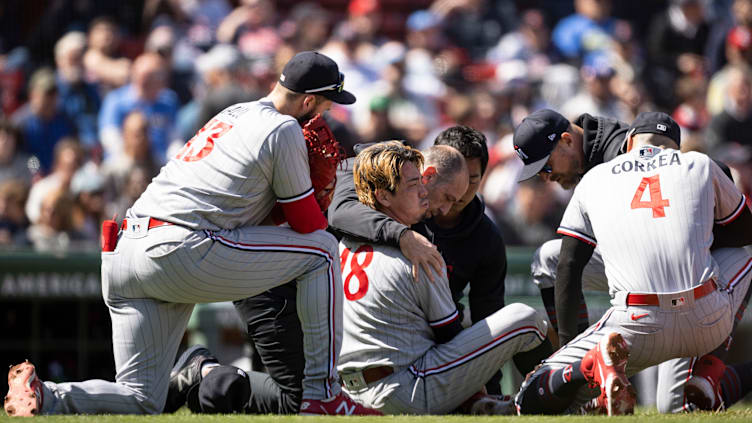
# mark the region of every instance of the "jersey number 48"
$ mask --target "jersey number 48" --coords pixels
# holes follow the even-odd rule
[[[364,297],[369,287],[369,282],[367,274],[365,272],[365,268],[369,266],[373,258],[373,248],[369,245],[362,245],[355,250],[348,265],[347,260],[351,253],[349,249],[345,248],[342,252],[340,257],[341,263],[341,269],[343,277],[343,284],[345,297],[350,301],[355,301]],[[357,285],[353,284],[357,281]]]

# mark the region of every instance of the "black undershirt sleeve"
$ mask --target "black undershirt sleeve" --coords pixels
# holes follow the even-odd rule
[[[720,248],[737,248],[752,244],[752,214],[749,208],[745,206],[740,215],[733,221],[726,225],[714,225],[713,230],[714,240],[710,250]]]
[[[460,322],[460,319],[456,319],[452,322],[444,326],[437,328],[433,328],[433,332],[435,337],[436,343],[440,344],[445,343],[450,341],[458,334],[463,330],[463,328]]]
[[[555,295],[556,312],[559,329],[559,337],[560,345],[564,345],[573,339],[578,334],[578,317],[580,310],[580,300],[582,296],[582,277],[583,269],[590,259],[595,247],[570,236],[563,236],[555,284]]]

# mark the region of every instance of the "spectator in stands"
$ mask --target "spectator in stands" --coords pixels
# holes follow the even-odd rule
[[[720,70],[727,62],[727,56],[726,51],[728,34],[736,27],[740,27],[748,30],[752,30],[752,0],[731,0],[730,14],[727,16],[721,16],[711,25],[707,49],[705,53],[708,62],[709,70],[709,74],[713,74]]]
[[[229,14],[221,23],[217,31],[217,40],[221,43],[235,44],[246,58],[271,57],[282,44],[282,39],[278,33],[275,4],[270,0],[242,0],[240,5]]]
[[[95,19],[90,23],[88,34],[88,48],[83,58],[83,62],[86,72],[86,77],[89,81],[99,85],[104,94],[114,88],[120,87],[128,82],[131,63],[129,59],[118,56],[120,38],[117,25],[111,18],[102,16]]]
[[[74,202],[67,189],[56,189],[46,193],[42,200],[38,221],[30,226],[27,231],[27,235],[34,249],[41,252],[67,252],[72,245],[77,244],[80,239],[79,235],[73,230],[72,212]]]
[[[390,98],[383,96],[372,97],[369,106],[369,118],[365,125],[359,128],[358,136],[364,143],[368,143],[386,140],[401,140],[405,139],[404,133],[395,127],[389,118],[389,108]]]
[[[104,178],[94,166],[84,166],[75,173],[70,184],[70,192],[74,202],[72,213],[73,228],[82,239],[94,242],[99,241],[100,230],[101,224],[104,219],[105,205],[104,193],[105,185]]]
[[[105,207],[105,215],[108,219],[113,216],[124,217],[126,212],[140,196],[143,193],[153,177],[151,169],[140,165],[135,165],[129,169],[125,176],[122,188],[114,198],[110,198]]]
[[[444,33],[452,44],[462,49],[469,57],[473,61],[482,59],[489,48],[496,44],[501,36],[515,27],[517,19],[514,1],[506,0],[437,0],[431,5],[430,10],[440,17]]]
[[[554,191],[556,188],[539,178],[534,178],[520,183],[512,202],[497,215],[497,223],[507,245],[537,246],[557,236],[555,230],[563,214],[563,208],[557,202]]]
[[[28,193],[28,188],[23,182],[14,180],[7,180],[0,183],[0,247],[23,247],[29,244],[26,235],[26,231],[28,224],[24,211],[24,206]]]
[[[59,93],[58,98],[59,106],[75,126],[78,134],[79,141],[89,150],[99,148],[97,124],[97,114],[101,105],[101,99],[96,85],[85,81],[85,70],[83,64],[83,55],[86,49],[86,35],[81,32],[69,32],[59,39],[55,46],[56,79]]]
[[[193,126],[193,130],[188,139],[194,135],[196,131],[217,114],[227,107],[236,103],[252,101],[259,98],[263,95],[257,92],[252,92],[242,85],[239,78],[243,71],[244,61],[235,46],[224,44],[218,44],[205,54],[199,57],[196,63],[196,69],[201,74],[206,87],[206,96],[198,101],[197,117]]]
[[[666,12],[658,15],[654,19],[648,31],[646,43],[651,70],[648,75],[651,88],[658,106],[669,110],[674,108],[679,104],[674,92],[675,80],[684,75],[692,76],[701,81],[705,77],[706,67],[705,60],[703,55],[707,44],[710,29],[705,20],[705,11],[701,0],[671,0]]]
[[[40,210],[42,201],[49,192],[60,189],[67,190],[69,187],[71,179],[83,162],[84,156],[84,151],[75,139],[70,138],[61,140],[55,147],[54,152],[54,163],[52,172],[47,176],[32,185],[26,205],[25,210],[27,217],[31,223],[36,223],[40,215]]]
[[[588,52],[609,48],[616,20],[611,17],[612,0],[574,0],[575,13],[566,17],[558,22],[552,33],[552,41],[565,58],[572,60],[581,60]]]
[[[43,174],[49,172],[52,165],[53,157],[52,153],[58,141],[65,137],[75,136],[75,129],[72,123],[59,107],[58,102],[58,91],[54,72],[46,67],[36,71],[32,76],[29,83],[29,101],[17,111],[12,118],[13,122],[21,131],[27,151],[39,159],[39,171]]]
[[[17,127],[13,125],[9,120],[0,118],[0,183],[12,180],[27,187],[31,184],[32,173],[29,168],[29,157],[26,153],[22,151],[22,143],[21,134]]]
[[[703,131],[708,125],[710,120],[710,116],[706,108],[706,102],[707,84],[686,76],[679,79],[676,84],[676,94],[680,102],[679,106],[672,112],[672,118],[683,128],[689,131]],[[703,147],[700,151],[706,151]],[[684,141],[682,141],[682,146],[684,145]]]
[[[134,110],[141,110],[149,121],[150,138],[152,143],[152,152],[159,163],[164,163],[168,155],[168,150],[173,143],[182,145],[185,141],[179,141],[175,131],[175,124],[176,116],[179,105],[176,94],[167,88],[168,82],[165,61],[158,53],[144,53],[135,60],[132,68],[131,83],[110,92],[105,98],[99,116],[100,139],[104,148],[105,156],[109,156],[121,154],[123,150],[122,132],[122,125],[127,114]]]
[[[707,107],[708,111],[711,115],[715,115],[719,113],[723,110],[727,90],[728,76],[731,69],[736,66],[752,66],[752,29],[740,26],[732,29],[728,34],[726,41],[726,55],[728,62],[722,69],[713,74],[708,87],[707,100]]]
[[[711,152],[727,143],[735,143],[752,146],[752,99],[752,74],[749,67],[737,66],[729,69],[726,98],[723,111],[719,114],[713,117],[707,130],[706,136]]]
[[[488,51],[487,59],[490,63],[497,64],[518,60],[523,61],[527,66],[529,79],[539,80],[546,68],[552,63],[562,60],[562,55],[551,41],[551,30],[547,24],[543,11],[538,9],[529,9],[522,13],[517,29],[504,35],[495,46]]]
[[[288,41],[296,51],[320,50],[327,41],[330,34],[331,26],[330,13],[320,5],[313,2],[303,2],[295,6],[290,13],[290,19],[286,21],[286,25],[290,26],[289,32]]]
[[[159,54],[164,60],[166,66],[165,70],[168,74],[167,80],[169,83],[169,88],[176,93],[180,104],[185,104],[192,100],[193,96],[191,90],[191,86],[194,76],[192,63],[180,63],[176,60],[174,52],[175,48],[178,43],[178,35],[175,28],[169,24],[161,24],[154,27],[150,32],[146,40],[144,47],[144,51]]]
[[[573,120],[582,113],[586,113],[623,120],[628,120],[628,116],[614,95],[611,84],[616,72],[612,64],[611,52],[606,51],[596,51],[588,53],[583,62],[580,73],[582,80],[582,86],[578,93],[563,105],[561,112],[568,119]]]
[[[109,158],[103,163],[102,171],[105,181],[107,197],[108,201],[114,201],[124,190],[127,182],[127,178],[133,168],[138,167],[144,168],[149,179],[157,175],[160,168],[151,153],[151,146],[149,135],[148,121],[144,113],[136,110],[127,115],[123,124],[123,153]]]

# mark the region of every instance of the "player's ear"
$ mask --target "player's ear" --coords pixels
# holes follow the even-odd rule
[[[561,134],[559,143],[563,143],[568,146],[571,146],[573,142],[572,134],[569,132],[567,132],[566,131]]]
[[[626,140],[627,141],[626,148],[626,152],[627,152],[631,151],[634,145],[633,136],[633,131],[631,131],[627,133]]]
[[[387,190],[381,189],[376,189],[374,193],[374,196],[378,204],[379,205],[383,207],[389,207],[391,203],[391,198],[390,194]]]
[[[422,183],[425,185],[437,175],[437,171],[435,167],[433,166],[428,166],[423,170],[422,177]]]

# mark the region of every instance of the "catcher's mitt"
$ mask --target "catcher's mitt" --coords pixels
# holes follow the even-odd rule
[[[341,147],[335,138],[332,132],[321,115],[317,114],[310,120],[303,125],[303,133],[308,150],[310,176],[316,200],[322,211],[326,210],[331,202],[336,181],[336,168],[343,158]]]

